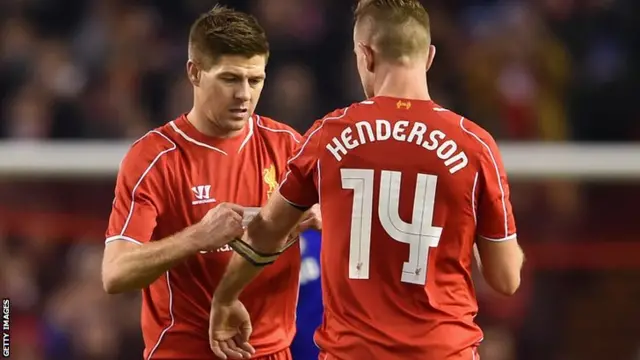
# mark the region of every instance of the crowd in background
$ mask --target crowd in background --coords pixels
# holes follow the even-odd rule
[[[429,78],[435,100],[488,127],[498,138],[558,140],[633,140],[640,136],[639,115],[632,101],[640,85],[638,67],[640,37],[635,16],[640,7],[634,0],[537,0],[533,1],[451,0],[426,2],[432,21],[433,42],[437,47],[437,57]],[[5,0],[0,3],[0,87],[2,136],[12,138],[133,138],[191,108],[190,86],[185,76],[186,44],[189,26],[197,14],[213,6],[211,1],[37,0]],[[333,109],[363,98],[353,60],[351,0],[239,0],[230,2],[235,7],[255,14],[267,31],[271,45],[269,76],[259,111],[293,125],[302,132],[316,119]]]
[[[640,31],[640,2],[633,0],[536,0],[522,1],[468,0],[424,1],[431,16],[433,39],[438,54],[428,76],[433,100],[481,124],[500,140],[541,141],[632,141],[640,139],[640,111],[634,102],[640,92]],[[74,139],[133,139],[191,109],[192,91],[184,72],[189,24],[215,2],[200,0],[1,0],[0,5],[0,139],[23,140]],[[60,180],[44,182],[0,179],[0,252],[0,294],[12,297],[14,312],[12,331],[14,359],[121,360],[140,359],[139,295],[105,296],[99,279],[102,250],[100,227],[106,223],[112,196],[113,180],[86,182]],[[303,133],[316,118],[363,97],[353,58],[351,0],[233,0],[225,3],[256,15],[267,32],[271,47],[267,81],[257,112],[289,124]],[[628,287],[627,277],[608,278],[572,273],[555,274],[527,269],[524,288],[511,302],[495,297],[479,281],[478,290],[482,309],[479,320],[487,325],[483,353],[488,360],[598,359],[585,343],[565,337],[599,322],[591,313],[586,321],[583,314],[594,307],[588,300],[601,289],[615,295],[616,308],[633,309],[640,289]],[[594,237],[615,225],[621,235],[637,239],[638,231],[628,226],[637,220],[619,208],[608,211],[601,207],[616,189],[586,189],[573,182],[515,184],[513,198],[520,227],[539,238],[567,241]],[[75,231],[59,231],[57,224],[29,222],[31,214],[42,212],[78,213],[97,226],[90,226],[75,217],[59,217],[49,221],[75,223]],[[637,339],[605,350],[631,356],[640,343]],[[640,339],[640,327],[630,323],[620,331]],[[624,320],[639,312],[607,313],[609,318]],[[542,213],[553,214],[554,221],[537,223]]]

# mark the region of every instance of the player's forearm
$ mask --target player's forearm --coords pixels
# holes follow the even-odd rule
[[[519,287],[521,282],[521,271],[524,261],[524,253],[521,248],[517,243],[513,243],[509,252],[501,256],[497,256],[485,250],[481,268],[482,273],[484,278],[491,287],[498,292],[504,295],[513,295]],[[479,248],[481,256],[483,255],[483,250]]]
[[[262,270],[263,267],[254,266],[238,254],[234,253],[229,263],[226,271],[213,296],[213,302],[222,303],[229,303],[238,299],[242,291],[251,281],[255,279]]]
[[[288,236],[295,226],[295,222],[291,221],[279,221],[259,214],[248,224],[243,240],[254,249],[263,253],[274,253],[282,249],[287,242]]]
[[[189,237],[193,236],[193,231],[189,227],[181,232],[161,240],[147,243],[134,247],[129,251],[122,252],[103,267],[103,281],[105,289],[108,293],[120,293],[144,288],[148,286],[159,277],[184,258],[196,254],[198,250]]]
[[[287,235],[295,225],[294,220],[277,222],[268,214],[261,213],[254,218],[248,226],[242,240],[250,246],[252,251],[256,251],[267,254],[279,252],[285,245],[287,240]],[[214,302],[227,303],[237,299],[242,291],[261,271],[263,267],[254,265],[248,261],[241,255],[234,253],[225,273],[214,295]]]
[[[214,295],[214,301],[221,303],[227,303],[237,299],[242,291],[260,272],[262,268],[249,262],[241,255],[234,253],[229,263],[226,271]],[[259,251],[265,253],[274,253],[283,247],[286,240],[273,236],[274,232],[266,226],[265,222],[259,219],[250,224],[242,240],[251,246],[252,250]]]

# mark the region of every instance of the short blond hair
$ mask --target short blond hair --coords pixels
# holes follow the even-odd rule
[[[372,43],[384,58],[391,60],[399,60],[407,57],[412,58],[417,55],[426,53],[431,43],[429,14],[418,0],[360,0],[357,4],[353,14],[356,25],[363,21],[370,21],[369,29]]]

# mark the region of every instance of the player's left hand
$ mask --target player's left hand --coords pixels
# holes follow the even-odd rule
[[[319,204],[314,204],[310,209],[306,211],[303,218],[299,224],[297,230],[300,233],[306,230],[311,229],[322,230],[322,221]]]
[[[249,314],[243,304],[238,300],[228,303],[218,303],[214,300],[211,307],[209,332],[210,348],[217,357],[221,359],[249,359],[255,352],[254,348],[248,342],[252,331],[252,327]]]

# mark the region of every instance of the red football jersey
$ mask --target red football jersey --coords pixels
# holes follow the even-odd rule
[[[229,202],[248,207],[261,207],[277,187],[300,136],[288,126],[264,117],[254,116],[248,122],[242,135],[228,139],[209,137],[196,130],[184,115],[148,133],[134,144],[122,162],[116,183],[115,198],[107,232],[107,241],[123,240],[139,243],[163,239],[197,222],[212,208],[222,202]],[[177,265],[143,291],[141,322],[145,346],[144,359],[216,359],[209,348],[208,333],[210,307],[212,295],[222,276],[232,253],[230,247],[226,246],[212,252],[198,254]],[[297,300],[300,262],[300,247],[294,246],[263,271],[257,280],[247,287],[240,298],[252,316],[254,330],[251,342],[256,348],[258,357],[288,348],[295,333],[295,313]]]
[[[376,97],[330,114],[315,124],[306,135],[298,152],[289,162],[289,170],[280,188],[281,194],[294,205],[309,206],[319,201],[323,218],[323,241],[321,253],[321,269],[325,312],[323,324],[316,333],[315,339],[321,349],[340,360],[381,359],[473,359],[475,348],[482,339],[482,332],[474,322],[477,306],[471,275],[473,245],[477,235],[498,241],[515,238],[515,225],[510,203],[506,176],[496,144],[490,135],[475,124],[433,102],[381,97]]]

